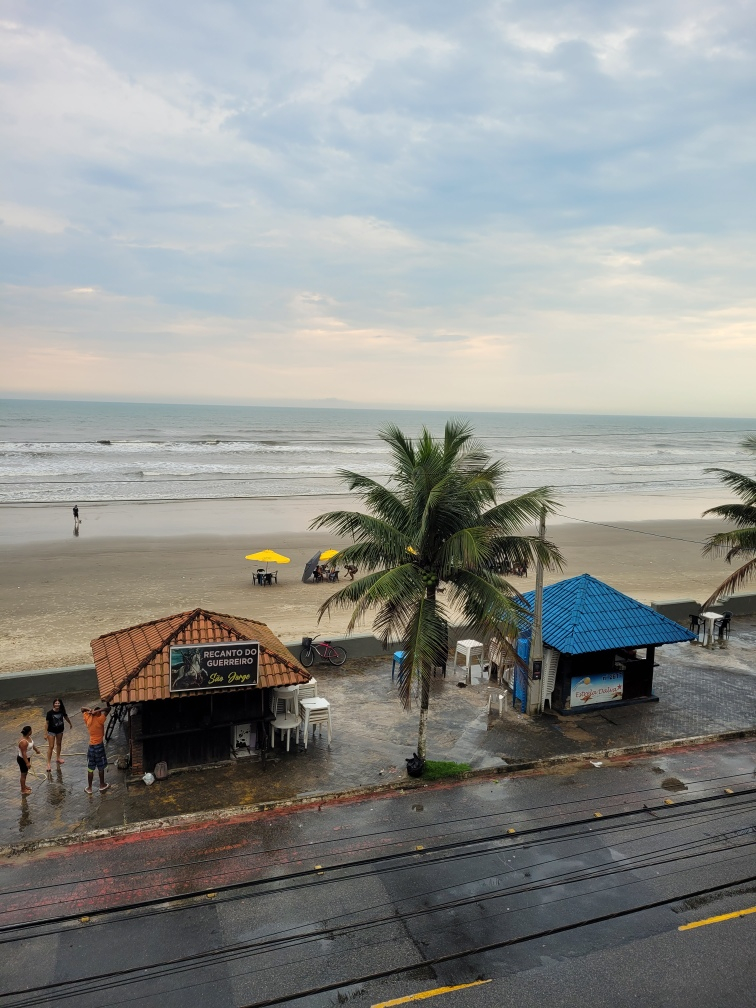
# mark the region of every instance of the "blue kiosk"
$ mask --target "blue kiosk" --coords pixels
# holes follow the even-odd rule
[[[543,704],[564,715],[586,710],[595,711],[614,706],[659,701],[653,690],[656,648],[665,644],[695,640],[695,634],[645,605],[586,573],[545,587],[543,593]],[[532,618],[525,617],[517,644],[518,655],[528,662]],[[516,699],[524,703],[523,682],[516,675],[513,687]],[[536,594],[532,591],[523,595],[527,607],[532,610]]]

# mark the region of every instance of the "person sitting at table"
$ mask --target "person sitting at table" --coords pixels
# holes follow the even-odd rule
[[[323,573],[323,569],[321,565],[318,565],[313,572],[313,580],[316,582],[322,582],[324,579]]]

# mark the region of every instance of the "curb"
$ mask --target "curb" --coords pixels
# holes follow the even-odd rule
[[[110,838],[129,836],[160,830],[205,823],[216,823],[264,812],[331,803],[373,796],[381,796],[436,786],[444,786],[461,781],[497,777],[544,770],[571,764],[582,764],[598,758],[609,759],[671,750],[681,748],[756,737],[756,726],[750,728],[581,753],[562,755],[527,761],[506,763],[500,766],[473,769],[454,779],[435,781],[431,784],[420,779],[407,779],[337,791],[270,801],[146,820],[142,822],[4,846],[0,847],[0,857],[7,857],[54,847],[66,847]]]

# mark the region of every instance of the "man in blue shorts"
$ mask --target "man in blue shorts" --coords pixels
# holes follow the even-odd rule
[[[110,786],[105,781],[105,768],[108,764],[104,744],[105,721],[110,708],[107,703],[104,711],[97,704],[90,708],[82,707],[81,711],[89,732],[89,738],[90,742],[87,754],[88,782],[85,791],[90,794],[92,793],[93,778],[95,770],[99,772],[100,792],[106,791]]]

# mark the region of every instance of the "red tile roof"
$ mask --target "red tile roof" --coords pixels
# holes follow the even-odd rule
[[[249,619],[195,609],[102,635],[91,642],[101,698],[113,703],[121,703],[170,698],[170,645],[214,643],[242,640],[255,640],[260,642],[259,688],[306,683],[311,677],[265,624]],[[230,688],[182,692],[183,696],[236,691]]]

